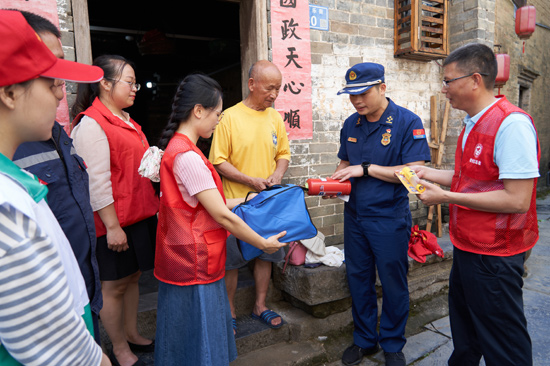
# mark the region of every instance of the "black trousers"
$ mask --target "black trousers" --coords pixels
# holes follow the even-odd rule
[[[458,366],[479,365],[482,355],[487,366],[532,366],[532,346],[523,307],[523,291],[524,253],[508,257],[501,257],[476,254],[460,250],[455,247],[449,286],[449,311],[454,350],[448,362],[449,366]]]

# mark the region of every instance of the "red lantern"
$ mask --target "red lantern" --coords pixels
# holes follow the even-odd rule
[[[534,6],[524,6],[517,9],[516,13],[515,26],[515,31],[520,39],[527,39],[531,36],[535,29],[536,23],[536,10]]]
[[[507,54],[495,54],[496,58],[498,67],[497,75],[495,81],[495,87],[500,88],[505,85],[509,78],[510,70],[510,56]]]

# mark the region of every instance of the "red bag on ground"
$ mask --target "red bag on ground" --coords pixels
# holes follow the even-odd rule
[[[409,243],[408,256],[421,263],[425,263],[427,255],[435,254],[442,258],[444,257],[444,253],[438,244],[436,236],[432,233],[424,230],[419,230],[418,225],[415,225],[411,231],[411,235]]]

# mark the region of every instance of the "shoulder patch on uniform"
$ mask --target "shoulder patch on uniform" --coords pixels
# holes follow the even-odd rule
[[[426,137],[425,130],[423,129],[414,129],[413,132],[413,138],[416,139],[425,139]]]

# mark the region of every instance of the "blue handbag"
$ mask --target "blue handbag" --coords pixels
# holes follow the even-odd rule
[[[278,240],[281,242],[289,242],[311,238],[317,236],[317,230],[311,220],[305,201],[303,188],[299,186],[291,184],[284,185],[273,185],[260,192],[248,202],[248,194],[244,202],[234,207],[232,211],[246,223],[256,232],[263,237],[267,238],[286,230],[287,234]],[[238,240],[240,250],[245,260],[250,260],[261,255],[263,251],[241,240]]]

